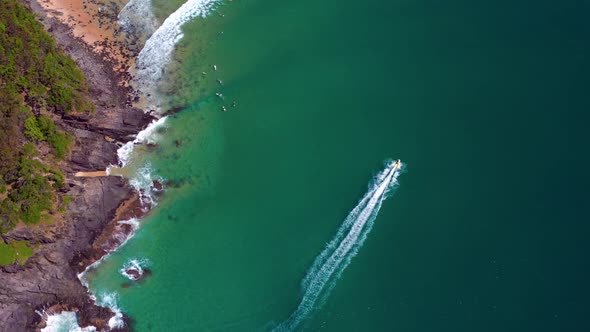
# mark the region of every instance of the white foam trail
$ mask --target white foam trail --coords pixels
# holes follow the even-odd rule
[[[50,315],[43,317],[46,322],[46,327],[40,330],[43,332],[92,332],[97,331],[96,327],[92,326],[81,328],[78,323],[77,314],[74,312],[64,311],[59,314]]]
[[[118,23],[123,29],[129,33],[137,35],[140,34],[144,37],[148,37],[154,33],[158,26],[158,21],[152,12],[151,0],[130,0],[124,7],[118,15]]]
[[[211,12],[216,0],[188,0],[184,4],[168,17],[146,42],[138,56],[136,66],[137,72],[134,78],[135,83],[139,85],[136,88],[145,94],[155,95],[155,91],[147,91],[156,82],[161,79],[164,71],[171,59],[175,45],[183,38],[182,26],[186,23],[198,16],[204,17]],[[157,109],[154,100],[148,100],[148,105]]]
[[[368,191],[346,218],[338,230],[336,235],[316,259],[302,282],[303,292],[303,297],[298,307],[287,320],[276,327],[273,331],[293,331],[321,302],[329,293],[345,268],[349,265],[350,261],[357,253],[371,229],[383,202],[387,198],[387,194],[397,185],[397,179],[400,173],[401,167],[396,167],[394,162],[389,162],[383,171],[376,175],[369,187]]]

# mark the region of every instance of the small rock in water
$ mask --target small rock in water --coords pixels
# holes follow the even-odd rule
[[[126,270],[125,271],[127,275],[130,280],[135,281],[139,280],[143,274],[142,271],[138,270],[134,268],[129,268]]]
[[[227,108],[224,106],[222,106],[222,111],[225,112],[227,111]]]
[[[152,184],[153,188],[157,190],[162,190],[164,188],[163,183],[157,180],[154,180]]]

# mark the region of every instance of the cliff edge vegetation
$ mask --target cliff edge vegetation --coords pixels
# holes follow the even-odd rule
[[[0,4],[0,233],[6,233],[17,227],[34,227],[40,223],[50,222],[62,214],[69,200],[66,191],[63,174],[59,167],[67,157],[74,137],[59,128],[59,119],[66,113],[92,113],[94,108],[87,96],[88,88],[83,74],[76,64],[59,49],[52,38],[26,7],[14,0],[2,0]],[[33,251],[29,244],[21,241],[0,242],[0,265],[23,264]]]

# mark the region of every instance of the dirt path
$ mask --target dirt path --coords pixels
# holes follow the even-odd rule
[[[106,171],[95,171],[91,172],[78,172],[73,175],[76,177],[103,177],[108,176],[108,175]]]

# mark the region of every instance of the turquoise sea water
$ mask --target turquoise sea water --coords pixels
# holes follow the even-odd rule
[[[365,242],[336,283],[327,300],[297,328],[314,331],[588,331],[590,310],[588,223],[587,129],[588,115],[590,4],[578,1],[335,1],[300,1],[238,0],[221,4],[212,15],[189,22],[163,88],[167,107],[184,106],[188,109],[167,119],[158,147],[137,161],[172,183],[135,236],[88,277],[99,300],[107,294],[117,294],[117,306],[132,317],[136,331],[268,331],[288,318],[302,300],[301,282],[314,261],[367,190],[367,186],[388,158],[403,159],[407,172],[399,176],[400,187],[384,203]],[[147,260],[153,275],[127,289],[120,268],[132,259]],[[153,3],[161,20],[182,3],[159,1]]]

